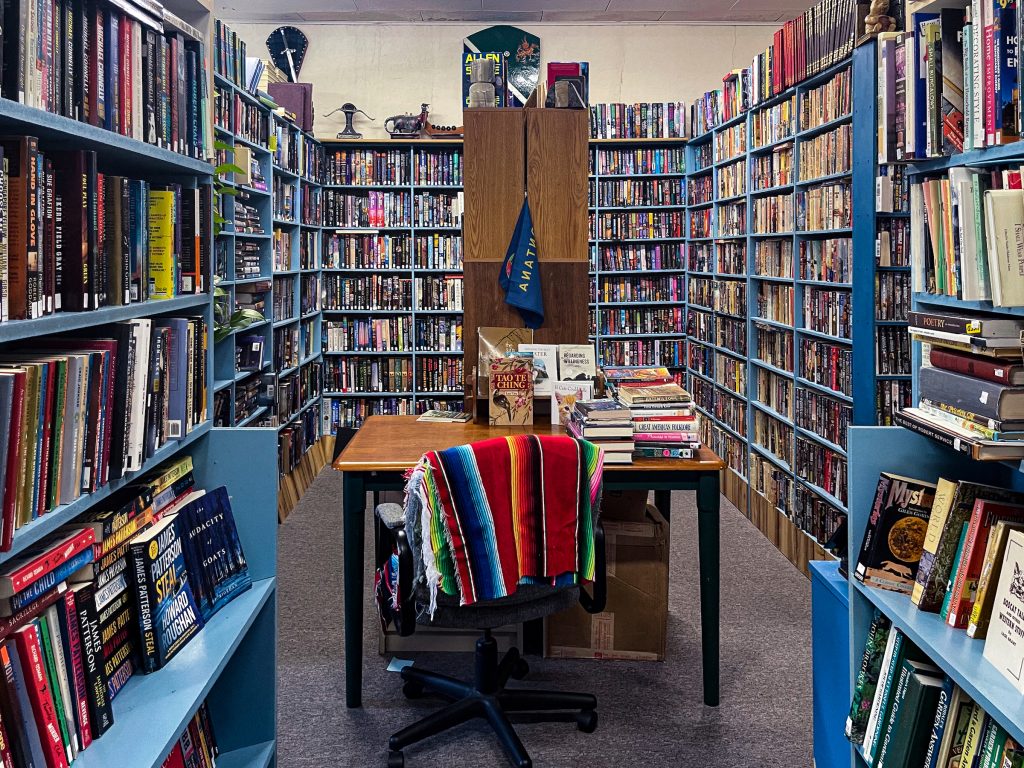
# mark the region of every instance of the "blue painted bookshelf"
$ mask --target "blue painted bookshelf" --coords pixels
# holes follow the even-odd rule
[[[63,312],[37,319],[0,323],[0,347],[7,351],[26,347],[45,336],[90,330],[101,333],[111,323],[142,317],[202,317],[209,331],[204,388],[209,415],[180,438],[167,441],[138,469],[50,511],[15,532],[11,550],[0,553],[0,564],[8,563],[49,533],[98,508],[115,493],[168,459],[191,453],[197,487],[227,485],[254,586],[216,614],[196,638],[158,673],[132,676],[113,702],[114,726],[78,755],[74,765],[159,768],[202,702],[207,700],[225,765],[274,765],[276,760],[276,508],[269,500],[277,496],[276,441],[273,432],[211,428],[216,372],[212,334],[214,322],[211,263],[204,277],[207,292],[81,312]],[[103,172],[159,182],[172,180],[188,188],[212,181],[210,161],[194,159],[89,125],[0,99],[0,128],[5,134],[39,136],[41,150],[94,149]],[[213,25],[208,6],[199,0],[167,0],[166,7],[199,28],[209,43]],[[214,253],[214,234],[204,230],[206,252]]]

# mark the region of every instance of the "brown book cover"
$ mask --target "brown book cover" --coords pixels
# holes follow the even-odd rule
[[[287,83],[268,83],[268,92],[271,98],[280,106],[295,115],[296,125],[303,131],[312,131],[313,123],[312,83]]]
[[[489,372],[489,425],[494,426],[519,426],[533,424],[533,370],[532,359],[525,357],[502,357],[490,363]]]

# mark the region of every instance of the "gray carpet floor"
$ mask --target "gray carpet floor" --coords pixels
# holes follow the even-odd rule
[[[531,675],[520,685],[590,691],[598,697],[600,724],[594,735],[580,734],[572,724],[522,724],[518,730],[536,766],[559,767],[706,766],[710,768],[801,768],[811,765],[810,583],[725,499],[722,504],[722,705],[714,709],[702,705],[696,531],[693,494],[674,494],[667,661],[662,663],[530,659]],[[385,765],[387,736],[435,708],[435,700],[406,701],[400,691],[400,677],[386,671],[387,660],[377,653],[376,626],[369,597],[366,601],[364,651],[364,708],[350,711],[344,705],[342,574],[342,543],[340,533],[341,475],[326,468],[279,531],[279,634],[278,657],[279,765],[283,768],[342,768]],[[407,766],[508,766],[487,725],[472,724],[406,750]],[[416,663],[463,679],[472,667],[470,654],[418,654]]]

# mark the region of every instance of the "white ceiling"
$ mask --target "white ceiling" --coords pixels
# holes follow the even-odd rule
[[[673,0],[292,0],[285,12],[279,0],[216,0],[217,14],[229,21],[294,22],[507,22],[650,22],[773,23],[787,20],[799,14],[811,4],[811,0]]]

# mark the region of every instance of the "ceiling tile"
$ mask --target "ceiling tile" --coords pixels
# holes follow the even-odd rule
[[[472,21],[503,22],[509,23],[532,22],[538,22],[542,20],[542,11],[528,12],[517,12],[476,10],[474,11],[422,11],[423,22]]]
[[[357,9],[363,11],[396,11],[416,13],[420,11],[465,11],[482,9],[481,0],[354,0],[354,4]],[[309,0],[302,0],[303,4]]]
[[[609,0],[607,11],[681,11],[696,7],[712,9],[722,9],[731,5],[733,0]]]
[[[228,5],[222,6],[218,9],[217,17],[229,22],[234,21],[273,22],[279,22],[283,23],[300,21],[304,20],[298,13],[265,12],[253,9],[239,2],[239,8]]]
[[[658,21],[665,11],[657,10],[647,11],[544,11],[543,21],[548,22],[649,22]]]
[[[304,21],[319,22],[343,22],[347,23],[366,22],[422,22],[421,12],[417,11],[303,11],[301,15]]]
[[[502,13],[540,11],[546,13],[550,11],[604,11],[608,4],[608,0],[482,0],[482,9],[504,12]]]
[[[694,8],[690,10],[680,11],[668,11],[662,16],[661,21],[688,22],[715,22],[720,24],[739,23],[774,23],[783,18],[782,12],[777,10],[748,10]]]

